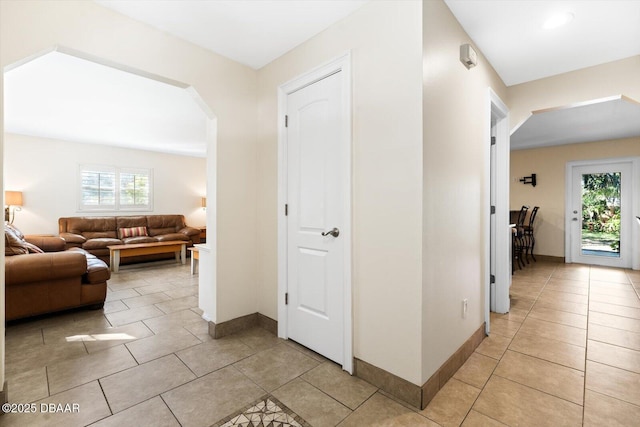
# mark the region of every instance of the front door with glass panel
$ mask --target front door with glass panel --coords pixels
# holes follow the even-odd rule
[[[631,268],[631,230],[633,223],[631,193],[632,162],[612,162],[573,166],[571,173],[571,199],[570,210],[567,214],[570,221],[571,261],[579,263],[627,268]]]

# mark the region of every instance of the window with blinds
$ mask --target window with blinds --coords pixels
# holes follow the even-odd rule
[[[125,211],[129,210],[152,211],[152,169],[121,168],[106,166],[81,165],[79,171],[80,192],[79,211]]]

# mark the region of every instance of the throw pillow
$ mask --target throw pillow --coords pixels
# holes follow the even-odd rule
[[[143,226],[139,227],[119,228],[119,235],[120,239],[126,238],[129,237],[148,236],[147,229],[146,227]]]
[[[30,252],[28,253],[44,253],[44,251],[42,249],[35,245],[29,242],[25,241],[23,241],[23,244],[25,248]]]
[[[24,240],[24,235],[21,231],[11,224],[5,223],[5,228],[9,228],[17,237],[18,239],[23,240]]]
[[[21,231],[9,224],[5,224],[5,256],[19,255],[31,253],[45,253],[42,249],[24,240],[24,236]]]
[[[5,256],[11,256],[16,255],[27,254],[28,250],[22,245],[22,241],[16,234],[12,227],[5,226],[4,230],[5,232]]]

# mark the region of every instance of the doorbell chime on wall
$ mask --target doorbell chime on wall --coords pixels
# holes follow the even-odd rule
[[[470,44],[464,44],[460,46],[460,61],[465,65],[467,69],[477,66],[477,55],[475,51]]]

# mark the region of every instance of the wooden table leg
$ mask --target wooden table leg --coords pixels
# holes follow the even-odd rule
[[[119,271],[120,255],[120,250],[118,249],[114,249],[116,250],[112,250],[112,261],[111,259],[112,268],[113,272],[117,273]]]

